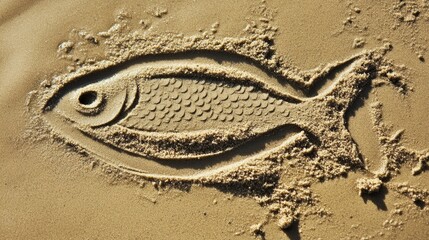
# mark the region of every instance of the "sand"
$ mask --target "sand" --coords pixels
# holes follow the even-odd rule
[[[427,108],[428,74],[426,59],[429,17],[429,3],[425,1],[379,2],[375,4],[343,1],[321,2],[246,1],[209,3],[204,1],[154,2],[127,1],[123,3],[105,2],[6,2],[0,4],[0,66],[0,105],[2,112],[1,161],[0,238],[11,239],[99,239],[425,239],[429,233],[427,164],[429,160]]]

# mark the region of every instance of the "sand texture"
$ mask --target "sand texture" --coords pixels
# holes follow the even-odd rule
[[[131,1],[0,1],[0,102],[1,118],[0,239],[425,239],[429,237],[429,180],[427,171],[429,159],[428,83],[429,69],[426,61],[429,35],[429,1],[276,1]]]

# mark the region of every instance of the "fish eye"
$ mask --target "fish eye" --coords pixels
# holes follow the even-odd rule
[[[75,109],[79,112],[85,115],[93,115],[99,113],[102,109],[104,98],[103,94],[101,92],[93,90],[85,90],[81,91],[78,91],[77,94],[75,102]]]
[[[96,101],[98,96],[97,92],[93,91],[88,91],[81,93],[78,99],[80,104],[83,106],[90,106]]]

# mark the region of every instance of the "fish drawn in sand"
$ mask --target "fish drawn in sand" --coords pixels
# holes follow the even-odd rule
[[[259,137],[289,126],[301,130],[322,149],[325,156],[345,166],[362,166],[363,162],[345,123],[345,113],[360,91],[370,80],[379,76],[378,72],[382,64],[385,49],[371,51],[367,51],[330,66],[325,73],[315,78],[332,78],[329,87],[311,97],[295,96],[279,86],[274,86],[261,76],[233,67],[220,64],[197,63],[192,59],[174,60],[162,65],[148,61],[124,68],[110,74],[90,75],[94,72],[99,73],[103,68],[65,77],[66,81],[60,84],[51,95],[44,106],[44,113],[58,117],[88,137],[122,152],[142,157],[144,162],[153,159],[163,162],[185,160],[202,161],[206,158],[216,156],[240,147]],[[188,51],[194,54],[205,49],[195,48]],[[250,60],[252,58],[235,51],[235,54]],[[186,56],[187,51],[180,50],[180,54]],[[256,66],[263,68],[264,63],[257,63]],[[214,51],[218,54],[228,53],[220,51]]]

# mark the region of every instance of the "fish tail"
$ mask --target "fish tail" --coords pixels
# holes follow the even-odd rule
[[[351,166],[362,167],[364,163],[358,149],[347,128],[346,123],[346,112],[350,106],[364,88],[368,84],[374,79],[378,77],[385,67],[385,61],[384,56],[386,52],[383,48],[370,51],[367,51],[338,63],[335,67],[331,68],[329,73],[332,77],[332,83],[316,96],[306,100],[306,113],[308,113],[306,126],[320,141],[319,145],[326,156],[331,156],[340,164]]]

